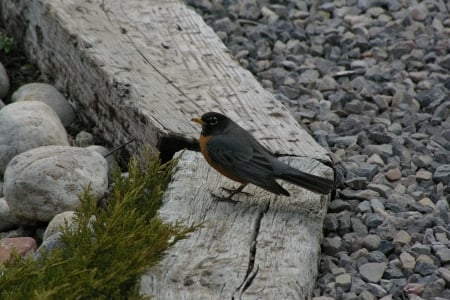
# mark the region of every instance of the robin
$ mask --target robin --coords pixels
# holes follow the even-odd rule
[[[334,185],[334,181],[329,179],[306,173],[292,167],[285,163],[280,161],[258,142],[251,134],[227,117],[217,112],[209,112],[202,115],[201,118],[194,118],[191,120],[202,125],[202,129],[199,140],[200,149],[207,162],[215,169],[223,175],[242,184],[237,190],[229,191],[230,195],[225,199],[230,200],[235,194],[240,193],[247,184],[251,183],[275,194],[280,195],[290,196],[289,192],[277,183],[275,179],[281,179],[300,186],[313,192],[323,194],[329,194]]]

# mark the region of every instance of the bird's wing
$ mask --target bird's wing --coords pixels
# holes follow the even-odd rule
[[[235,136],[225,135],[217,135],[207,143],[207,147],[208,153],[211,159],[244,180],[253,183],[257,177],[263,179],[263,178],[272,177],[273,171],[272,163],[264,148],[258,144],[254,144],[256,141],[246,139],[242,140]]]

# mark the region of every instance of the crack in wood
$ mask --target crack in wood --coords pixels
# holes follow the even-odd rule
[[[254,229],[252,233],[252,242],[250,246],[249,260],[246,274],[242,282],[238,287],[232,297],[233,300],[239,300],[243,294],[253,282],[258,273],[259,269],[259,265],[257,265],[255,269],[255,263],[257,248],[257,241],[259,233],[262,220],[265,215],[269,209],[270,205],[270,201],[268,201],[265,206],[264,209],[259,212],[255,221]]]

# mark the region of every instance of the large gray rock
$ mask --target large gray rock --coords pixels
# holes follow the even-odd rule
[[[60,119],[64,126],[69,126],[73,122],[75,118],[75,114],[74,110],[72,106],[64,96],[53,86],[49,84],[43,83],[30,83],[22,86],[12,94],[11,99],[13,102],[20,101],[29,101],[31,100],[44,102],[45,103],[55,110]]]
[[[89,186],[93,195],[98,198],[102,197],[107,190],[108,180],[107,181],[108,166],[104,157],[97,152],[83,148],[60,146],[44,146],[27,151],[16,156],[7,166],[4,176],[4,194],[13,215],[20,219],[27,220],[48,222],[59,213],[77,208],[80,204],[79,195]]]
[[[60,120],[52,108],[42,102],[34,101],[11,103],[0,110],[0,175],[4,172],[7,165],[12,158],[18,154],[37,147],[48,145],[69,145],[68,136]]]

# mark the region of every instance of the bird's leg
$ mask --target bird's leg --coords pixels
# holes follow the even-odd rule
[[[220,188],[228,192],[230,194],[226,197],[221,197],[214,194],[211,195],[216,198],[219,201],[229,201],[235,203],[241,202],[238,200],[233,200],[232,197],[237,194],[239,193],[243,193],[249,195],[251,194],[244,192],[241,191],[245,188],[245,186],[248,184],[243,184],[236,189],[227,189],[222,187]]]
[[[247,192],[242,191],[244,187],[248,184],[243,184],[236,189],[224,188],[226,187],[222,187],[220,188],[228,193],[228,194],[233,195],[240,193],[246,195],[246,196],[250,196],[252,194]]]

